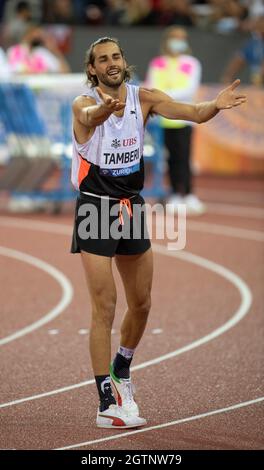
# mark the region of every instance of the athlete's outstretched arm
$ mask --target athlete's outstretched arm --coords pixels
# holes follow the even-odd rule
[[[73,111],[75,118],[85,126],[89,128],[93,128],[102,124],[113,112],[118,111],[125,108],[125,104],[118,99],[114,99],[110,96],[105,94],[97,87],[98,93],[102,100],[103,103],[97,104],[93,98],[88,97],[80,96],[75,99],[73,103]]]
[[[214,117],[221,109],[228,109],[240,105],[246,101],[246,95],[234,93],[240,82],[240,80],[235,80],[232,84],[220,92],[214,100],[195,104],[188,104],[176,102],[164,93],[158,90],[153,90],[141,89],[141,95],[143,103],[149,103],[150,107],[149,112],[152,113],[157,114],[169,119],[182,119],[198,123],[202,123],[207,121]]]

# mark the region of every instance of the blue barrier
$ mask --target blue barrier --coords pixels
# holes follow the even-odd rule
[[[52,90],[40,89],[34,92],[27,86],[23,84],[2,84],[0,87],[0,119],[3,123],[7,134],[13,134],[19,137],[30,137],[34,138],[47,137],[51,143],[60,143],[62,151],[60,153],[59,164],[61,172],[58,186],[55,190],[47,191],[13,192],[17,196],[29,196],[34,199],[38,198],[61,202],[75,197],[76,191],[71,187],[70,176],[71,159],[66,154],[66,150],[69,146],[71,142],[71,132],[72,127],[71,106],[72,101],[76,95],[72,89],[69,93],[64,90]],[[166,192],[163,183],[163,131],[159,124],[159,117],[149,119],[146,129],[146,133],[151,137],[151,155],[145,157],[145,161],[146,165],[151,164],[151,185],[144,189],[143,193],[144,197],[162,198],[166,196]]]
[[[152,167],[152,182],[151,186],[144,189],[142,193],[144,197],[151,197],[161,199],[165,197],[167,193],[164,187],[163,180],[164,176],[163,165],[163,159],[164,139],[163,130],[160,125],[159,118],[155,117],[150,119],[146,127],[146,132],[150,134],[152,142],[153,153],[151,156],[145,157],[145,163],[151,163]]]

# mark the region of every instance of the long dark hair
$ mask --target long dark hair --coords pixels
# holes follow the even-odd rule
[[[118,47],[123,58],[125,59],[124,52],[120,45],[119,41],[115,38],[106,37],[102,37],[95,41],[91,44],[86,52],[85,57],[84,67],[85,67],[84,71],[85,71],[87,78],[87,83],[92,85],[90,87],[94,87],[98,85],[99,83],[96,75],[91,75],[88,69],[88,65],[91,64],[93,67],[95,59],[94,54],[94,47],[99,44],[103,44],[108,42],[112,42],[116,44]],[[132,71],[133,67],[129,66],[127,66],[125,70],[124,79],[125,82],[129,81],[131,78]]]

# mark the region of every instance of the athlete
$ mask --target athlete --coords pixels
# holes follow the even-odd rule
[[[180,119],[202,123],[214,117],[220,110],[232,108],[245,102],[247,96],[235,93],[240,81],[236,81],[219,93],[214,100],[197,104],[186,104],[177,102],[159,90],[140,87],[129,84],[130,70],[119,42],[114,38],[103,37],[92,43],[86,54],[86,72],[89,86],[86,93],[73,101],[73,148],[72,181],[79,194],[77,199],[75,221],[71,251],[81,255],[91,300],[92,314],[89,345],[92,364],[99,396],[99,405],[96,421],[97,427],[114,428],[129,428],[146,425],[146,420],[140,416],[138,406],[134,399],[130,370],[132,358],[145,329],[150,309],[153,268],[152,251],[145,224],[144,200],[140,194],[144,181],[143,143],[144,127],[149,116],[155,114],[171,119]],[[115,312],[117,293],[112,271],[112,258],[114,258],[124,286],[127,308],[121,327],[120,348],[111,364],[111,333]]]

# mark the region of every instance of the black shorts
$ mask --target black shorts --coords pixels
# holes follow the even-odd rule
[[[103,256],[112,257],[117,254],[126,255],[133,255],[142,253],[148,250],[151,245],[147,229],[146,218],[145,202],[142,196],[138,195],[125,199],[113,199],[106,197],[102,198],[81,193],[77,199],[76,205],[74,226],[71,250],[71,253],[79,253],[83,251]]]

